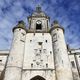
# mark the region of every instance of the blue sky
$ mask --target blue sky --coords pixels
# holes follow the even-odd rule
[[[12,32],[12,28],[16,25],[19,20],[23,20],[26,24],[26,26],[28,26],[27,17],[28,16],[34,11],[36,6],[39,5],[41,5],[42,8],[45,13],[51,18],[50,23],[52,23],[55,19],[59,21],[60,24],[64,27],[65,31],[65,35],[66,43],[70,45],[71,48],[80,48],[80,0],[0,0],[0,50],[10,49],[11,44],[12,40],[13,33]]]

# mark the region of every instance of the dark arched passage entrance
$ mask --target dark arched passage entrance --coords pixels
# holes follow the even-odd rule
[[[38,75],[36,76],[29,80],[46,80],[44,78]]]

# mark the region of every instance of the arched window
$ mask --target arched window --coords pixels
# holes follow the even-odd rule
[[[44,78],[38,75],[36,76],[29,80],[46,80]]]
[[[36,30],[41,30],[42,28],[42,23],[39,19],[36,23]]]

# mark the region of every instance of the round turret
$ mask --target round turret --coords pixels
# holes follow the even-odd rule
[[[64,32],[63,34],[64,30],[62,27],[61,28],[57,21],[54,21],[54,24],[52,26],[51,30],[50,30],[52,38],[53,48],[53,52],[55,56],[55,61],[54,59],[55,63],[54,61],[55,65],[56,73],[57,80],[64,80],[65,77],[65,80],[73,80],[71,68],[69,59],[68,55],[67,48],[64,36]],[[65,72],[67,72],[66,74],[65,76]]]
[[[13,40],[10,53],[8,59],[6,67],[5,75],[4,80],[20,80],[22,75],[21,76],[23,64],[24,52],[25,45],[26,35],[26,30],[25,25],[23,21],[19,21],[18,25],[15,27],[13,29],[14,34],[13,35]]]

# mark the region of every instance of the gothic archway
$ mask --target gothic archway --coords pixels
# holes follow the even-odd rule
[[[47,80],[42,77],[38,75],[29,80]]]

